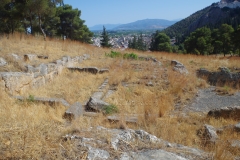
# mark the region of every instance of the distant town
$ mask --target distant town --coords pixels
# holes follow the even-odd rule
[[[140,36],[141,33],[144,41],[147,46],[149,46],[151,42],[153,32],[154,34],[156,30],[152,30],[136,31],[113,31],[109,30],[108,33],[110,39],[109,43],[112,45],[112,48],[125,49],[129,48],[128,47],[128,44],[131,39],[132,41],[135,35],[137,37]],[[102,31],[94,31],[94,36],[92,39],[92,45],[100,47],[101,45],[100,46],[101,35]],[[173,46],[175,42],[175,38],[171,39],[171,43]]]

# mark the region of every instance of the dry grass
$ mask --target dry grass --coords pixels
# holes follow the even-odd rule
[[[83,102],[87,100],[103,81],[107,76],[109,79],[109,84],[115,86],[116,92],[107,99],[106,101],[119,107],[120,115],[127,114],[139,114],[140,122],[136,125],[121,123],[115,124],[109,123],[102,114],[95,118],[81,117],[67,126],[65,120],[61,118],[65,110],[64,106],[57,106],[53,108],[48,106],[26,102],[19,102],[12,99],[4,93],[0,91],[0,142],[0,157],[6,158],[27,159],[49,159],[54,157],[54,159],[63,159],[67,157],[82,156],[85,154],[84,149],[77,155],[72,144],[61,141],[61,137],[66,134],[75,132],[93,126],[99,126],[125,128],[143,129],[161,138],[169,141],[199,148],[215,153],[215,159],[226,159],[234,155],[240,155],[235,149],[230,149],[227,140],[230,139],[236,139],[240,140],[240,135],[231,130],[222,133],[220,136],[221,141],[213,146],[202,146],[202,141],[197,134],[198,130],[202,128],[204,124],[209,124],[219,128],[228,125],[236,124],[238,122],[231,120],[225,120],[207,119],[205,115],[195,114],[191,114],[187,116],[180,114],[169,115],[177,102],[182,107],[191,100],[199,88],[203,88],[209,86],[206,82],[196,77],[196,70],[200,68],[205,68],[213,71],[218,69],[218,67],[225,66],[231,68],[240,68],[239,59],[217,57],[211,56],[182,55],[158,52],[150,53],[141,52],[129,50],[123,52],[133,52],[139,55],[152,56],[156,57],[162,64],[162,66],[155,65],[150,62],[130,60],[116,59],[105,57],[105,53],[110,53],[109,49],[98,48],[93,46],[76,42],[57,40],[49,40],[43,42],[41,38],[22,35],[15,35],[8,38],[2,36],[0,41],[1,57],[6,58],[10,62],[8,66],[0,69],[0,71],[23,71],[22,61],[16,62],[7,56],[12,53],[23,55],[27,53],[31,53],[39,55],[48,55],[50,59],[38,61],[28,63],[32,65],[43,63],[51,62],[60,58],[65,55],[73,56],[82,55],[86,53],[91,55],[91,59],[83,62],[80,66],[95,66],[101,68],[109,68],[111,72],[101,75],[94,75],[86,73],[71,72],[66,70],[51,82],[40,88],[30,90],[23,95],[27,96],[32,95],[37,96],[62,98],[66,100],[71,104],[77,101]],[[170,63],[173,59],[177,60],[184,64],[189,71],[189,75],[182,75],[172,70]],[[146,86],[149,81],[153,82],[154,86]],[[123,82],[129,86],[124,86]]]
[[[29,90],[23,94],[27,97],[30,95],[42,97],[61,98],[65,99],[65,100],[71,104],[72,104],[78,101],[82,103],[88,100],[89,100],[90,97],[104,81],[105,80],[107,76],[106,74],[94,75],[90,73],[84,73],[74,72],[66,70],[65,69],[61,75],[56,77],[52,82],[48,83],[44,86],[39,88]]]

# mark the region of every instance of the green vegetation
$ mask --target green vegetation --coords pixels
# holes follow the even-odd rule
[[[29,95],[29,98],[28,96],[27,101],[32,102],[34,102],[35,98],[34,95]]]
[[[109,37],[105,27],[103,25],[103,31],[101,37],[101,42],[100,43],[102,47],[111,47],[111,44],[109,44]]]
[[[133,39],[134,40],[129,40],[128,45],[129,48],[134,49],[145,51],[147,50],[147,45],[144,41],[142,34],[139,35],[141,36],[136,37],[135,35]]]
[[[55,36],[79,41],[89,43],[91,42],[91,37],[94,35],[89,30],[85,24],[84,26],[84,20],[80,19],[81,11],[77,9],[73,9],[71,5],[63,5],[62,0],[36,0],[32,1],[26,0],[14,0],[16,1],[8,0],[2,0],[0,4],[0,34],[14,34],[14,32],[20,32],[33,35],[41,33],[45,40],[47,36],[50,37],[55,37]]]
[[[234,31],[233,27],[231,25],[223,24],[222,24],[220,28],[216,29],[210,30],[210,28],[205,27],[197,29],[197,30],[191,33],[189,37],[187,37],[184,43],[184,46],[187,52],[187,53],[202,54],[200,55],[216,54],[223,53],[225,57],[226,54],[231,54],[235,53],[239,54],[239,50],[240,46],[239,47],[240,26]]]
[[[112,114],[120,112],[119,111],[119,109],[117,108],[118,107],[112,104],[111,105],[105,106],[104,109],[103,109],[105,114]]]
[[[201,54],[207,54],[212,52],[213,48],[211,44],[211,30],[209,28],[203,27],[198,29],[194,32],[192,32],[190,36],[186,39],[184,43],[185,49],[186,49],[188,53]]]
[[[170,43],[170,39],[165,33],[161,33],[158,31],[156,31],[156,32],[153,36],[151,41],[150,48],[151,51],[161,51],[170,52],[172,51]]]
[[[121,57],[125,59],[131,59],[138,60],[138,55],[134,53],[127,53],[123,54],[119,52],[113,51],[109,52],[111,53],[105,53],[105,56],[113,58]]]
[[[137,55],[134,53],[125,53],[123,56],[124,59],[132,59],[137,60],[138,59],[138,55]]]
[[[113,58],[122,57],[122,54],[120,52],[112,51],[109,53],[105,53],[105,56]]]

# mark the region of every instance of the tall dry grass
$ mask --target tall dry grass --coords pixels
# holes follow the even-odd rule
[[[240,154],[234,149],[229,149],[227,139],[240,139],[238,134],[233,131],[224,132],[220,137],[221,141],[213,146],[202,146],[202,141],[197,134],[198,130],[202,128],[204,124],[208,124],[218,127],[234,124],[238,122],[231,120],[225,120],[207,119],[204,114],[198,114],[182,115],[181,111],[175,114],[171,114],[177,102],[182,107],[192,99],[199,88],[203,88],[209,86],[206,82],[196,77],[196,70],[200,68],[205,68],[213,71],[218,69],[218,67],[225,66],[231,68],[240,68],[239,59],[205,56],[186,55],[158,52],[140,52],[132,50],[120,51],[123,52],[133,52],[139,55],[152,56],[156,57],[162,64],[162,66],[157,66],[151,62],[106,58],[105,53],[109,53],[111,49],[104,49],[77,42],[49,39],[45,41],[38,37],[34,37],[18,34],[8,37],[1,37],[0,45],[1,51],[1,57],[6,57],[12,53],[23,55],[27,53],[31,53],[41,55],[48,55],[49,59],[27,63],[34,65],[51,62],[65,55],[74,56],[81,55],[87,53],[91,55],[91,59],[83,62],[80,67],[95,66],[101,68],[109,68],[110,72],[102,75],[93,75],[86,73],[82,73],[66,71],[45,86],[38,89],[30,90],[24,94],[27,96],[32,95],[36,96],[64,98],[71,104],[77,101],[83,102],[87,100],[103,81],[107,76],[109,79],[109,84],[114,86],[116,90],[114,94],[107,98],[107,102],[116,105],[119,109],[119,115],[130,114],[135,114],[139,115],[139,121],[136,125],[130,124],[114,124],[106,121],[106,117],[100,114],[97,118],[81,117],[68,124],[62,117],[66,108],[59,106],[52,107],[28,102],[20,102],[12,99],[4,93],[0,91],[0,157],[6,158],[25,159],[63,159],[67,157],[73,158],[85,154],[84,149],[77,152],[74,145],[70,143],[61,141],[63,136],[69,133],[73,133],[92,126],[118,127],[123,128],[143,129],[161,138],[169,141],[203,149],[212,152],[215,159],[225,159],[231,155],[236,155]],[[189,71],[189,75],[182,75],[172,70],[170,63],[173,59],[177,60],[184,64]],[[4,69],[4,71],[20,71],[24,70],[20,62],[12,62]],[[154,86],[146,86],[149,81],[153,82]],[[125,87],[122,82],[127,85]]]

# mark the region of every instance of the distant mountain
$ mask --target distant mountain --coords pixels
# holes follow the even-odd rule
[[[103,27],[104,25],[107,30],[111,30],[116,27],[122,24],[98,24],[100,25],[96,25],[88,28],[92,31],[99,30],[103,30]]]
[[[213,4],[201,10],[196,12],[188,17],[165,29],[164,32],[170,36],[171,37],[177,36],[181,36],[185,37],[189,35],[189,34],[197,29],[205,26],[211,28],[219,28],[222,24],[226,23],[233,26],[235,29],[240,23],[240,0],[221,0],[221,1],[217,3],[213,3]]]
[[[138,20],[138,21],[126,24],[123,24],[118,26],[112,29],[115,30],[140,30],[157,29],[163,29],[168,27],[172,25],[178,21],[172,21],[161,19],[146,19],[142,20]]]

